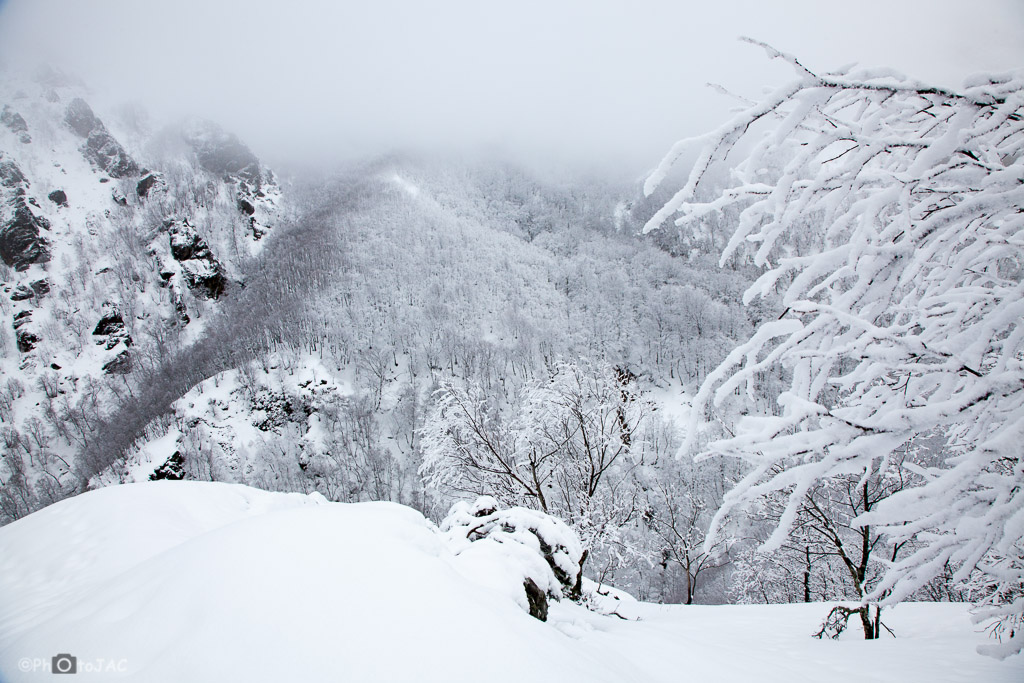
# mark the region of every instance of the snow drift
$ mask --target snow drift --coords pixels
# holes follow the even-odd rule
[[[900,605],[887,619],[900,638],[869,642],[852,639],[824,642],[809,638],[822,615],[822,605],[688,607],[645,605],[611,590],[603,599],[619,615],[603,616],[568,601],[552,602],[547,623],[530,617],[522,603],[522,573],[494,569],[499,554],[518,562],[517,538],[466,541],[441,531],[412,509],[389,503],[331,504],[319,495],[270,493],[234,484],[163,481],[110,487],[65,500],[0,529],[0,681],[34,681],[49,676],[55,655],[75,656],[78,673],[92,673],[94,680],[177,681],[591,681],[761,680],[766,683],[823,680],[856,670],[864,680],[1021,681],[1024,663],[1018,656],[999,663],[973,652],[985,635],[974,632],[962,605]],[[493,545],[495,556],[480,555]]]
[[[183,482],[156,482],[103,489],[64,501],[2,529],[0,540],[0,667],[13,680],[34,680],[25,662],[43,661],[48,675],[53,655],[71,653],[81,667],[101,660],[119,663],[124,678],[149,681],[413,680],[426,681],[479,677],[490,681],[555,680],[604,680],[608,666],[590,662],[579,644],[530,616],[505,592],[477,584],[461,567],[442,534],[414,510],[390,503],[332,504],[318,495],[274,494],[236,485]],[[628,680],[624,669],[613,678]]]

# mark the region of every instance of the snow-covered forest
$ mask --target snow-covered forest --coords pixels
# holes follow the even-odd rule
[[[889,67],[825,66],[746,38],[728,47],[781,70],[737,94],[714,89],[731,107],[661,146],[637,171],[577,128],[585,152],[572,164],[554,161],[557,143],[526,127],[505,148],[447,141],[477,134],[465,120],[408,145],[388,120],[376,124],[397,142],[334,153],[326,127],[317,152],[257,132],[290,111],[268,94],[264,114],[213,117],[198,100],[175,108],[120,81],[112,95],[88,60],[31,67],[0,51],[0,682],[80,672],[134,680],[678,680],[683,674],[730,680],[1019,680],[1024,674],[1024,76],[1014,40],[995,69],[953,83],[922,80]],[[28,27],[34,9],[0,4],[0,21]],[[293,93],[269,63],[259,88]],[[431,122],[431,100],[426,96],[410,121]],[[525,120],[530,109],[507,104],[506,122]],[[186,58],[166,72],[165,91],[173,89]],[[565,103],[555,97],[547,115],[553,129]]]

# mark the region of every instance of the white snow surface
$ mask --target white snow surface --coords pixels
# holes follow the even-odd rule
[[[599,615],[567,601],[552,604],[548,623],[533,620],[505,591],[496,589],[459,560],[445,534],[412,509],[389,503],[331,504],[319,495],[270,493],[234,484],[160,481],[103,488],[53,505],[0,529],[0,681],[34,681],[50,675],[51,658],[61,652],[77,656],[80,675],[97,665],[117,664],[112,672],[88,674],[95,680],[174,681],[669,681],[692,680],[785,682],[857,679],[875,681],[1024,681],[1024,660],[1019,654],[1001,662],[975,654],[985,635],[974,631],[965,607],[953,604],[904,604],[890,612],[886,620],[899,637],[869,643],[851,636],[836,642],[810,638],[828,608],[820,604],[779,606],[659,606],[643,604],[613,590],[601,607],[627,618]]]

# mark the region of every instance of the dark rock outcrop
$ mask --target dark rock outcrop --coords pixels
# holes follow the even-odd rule
[[[187,325],[191,320],[189,314],[188,316],[187,308],[181,296],[180,292],[174,291],[172,297],[172,299],[179,322],[183,325]]]
[[[221,265],[215,258],[206,242],[187,221],[172,222],[169,227],[170,248],[173,258],[179,262],[183,276],[189,288],[198,296],[215,299],[219,298],[226,290],[228,282]]]
[[[162,178],[158,173],[148,173],[136,184],[136,193],[139,198],[146,198],[154,187],[165,184]]]
[[[23,283],[16,286],[10,297],[10,301],[22,301],[35,298],[40,299],[50,292],[50,287],[48,282],[44,279],[40,279],[27,285]]]
[[[119,309],[113,304],[108,302],[103,305],[101,318],[94,329],[92,335],[100,338],[95,343],[104,345],[109,350],[121,342],[127,347],[132,345],[132,339],[126,329]]]
[[[59,190],[55,190],[48,195],[48,199],[58,206],[66,207],[68,206],[68,202],[66,193],[62,190],[57,189]]]
[[[254,241],[258,241],[270,230],[262,221],[266,219],[260,210],[266,203],[268,192],[276,193],[276,181],[272,172],[262,166],[254,153],[235,136],[209,121],[192,121],[182,128],[181,137],[194,154],[200,166],[210,173],[235,186],[236,209],[248,220],[250,232]]]
[[[213,254],[204,240],[187,221],[172,222],[169,227],[170,248],[173,258],[179,262],[189,260],[199,259],[206,260],[214,260]]]
[[[17,348],[20,352],[25,353],[32,351],[41,339],[34,333],[26,329],[17,330],[16,337]]]
[[[14,133],[19,135],[19,139],[23,144],[27,144],[31,142],[31,137],[28,133],[28,128],[25,119],[18,113],[12,110],[9,105],[4,105],[2,112],[0,112],[0,123],[2,123]]]
[[[27,198],[28,181],[17,165],[12,161],[0,161],[0,185],[4,190],[2,194],[5,198],[0,215],[0,258],[6,264],[21,272],[34,263],[42,263],[49,260],[48,242],[40,234],[42,230],[49,230],[50,224],[45,218],[35,215],[30,208]]]
[[[207,298],[216,299],[223,295],[226,290],[228,282],[219,263],[200,260],[190,260],[182,263],[182,270],[186,283],[193,292],[199,296]]]
[[[4,105],[2,112],[0,112],[0,121],[14,133],[28,132],[27,124],[24,118],[18,113],[13,111],[9,105]]]
[[[16,342],[18,350],[22,353],[27,353],[34,349],[37,343],[41,341],[40,337],[31,330],[30,327],[32,311],[22,311],[15,314],[13,318],[13,325],[16,335]]]
[[[183,137],[195,153],[201,167],[227,181],[235,182],[242,181],[251,185],[258,189],[263,181],[261,167],[257,158],[236,136],[225,131],[210,121],[196,121],[187,126],[183,132]]]
[[[123,178],[133,176],[138,173],[138,167],[136,163],[116,140],[104,129],[90,134],[83,151],[87,159],[114,178]]]
[[[65,121],[79,137],[87,138],[91,132],[95,129],[103,126],[102,122],[95,115],[90,106],[82,98],[75,98],[67,107],[65,115]]]
[[[12,161],[0,161],[0,185],[12,190],[19,195],[24,195],[28,185],[28,181],[17,165]]]
[[[76,134],[86,139],[86,143],[81,149],[83,155],[93,166],[115,178],[124,178],[139,174],[139,167],[117,140],[109,133],[102,122],[93,112],[87,103],[80,98],[76,98],[67,107],[65,121]]]
[[[254,241],[259,241],[269,230],[268,226],[261,224],[262,217],[257,212],[257,207],[262,204],[261,200],[265,199],[267,195],[261,188],[252,186],[245,182],[239,182],[237,186],[236,205],[240,213],[248,219],[249,227]],[[263,176],[264,187],[271,187],[275,182],[272,172],[264,169]]]
[[[49,230],[49,221],[32,213],[23,197],[17,197],[10,202],[14,214],[0,225],[0,257],[6,265],[14,267],[18,271],[25,271],[32,263],[43,263],[49,261],[50,257],[48,241],[41,235],[41,230]]]
[[[4,188],[3,195],[6,199],[3,204],[0,214],[0,260],[19,271],[26,270],[32,263],[42,263],[49,260],[48,242],[41,234],[41,230],[49,230],[50,224],[45,218],[35,215],[29,206],[27,198],[28,181],[17,165],[12,161],[0,161],[0,185]]]
[[[524,582],[524,587],[528,602],[530,615],[542,621],[546,621],[548,614],[548,601],[545,593],[531,578],[526,578]]]
[[[153,481],[160,480],[183,480],[185,477],[184,464],[184,459],[179,451],[175,451],[167,460],[150,475],[149,480]]]
[[[42,298],[50,292],[50,286],[48,281],[44,279],[40,279],[29,284],[31,288],[37,298]]]
[[[107,374],[126,374],[131,373],[132,365],[130,352],[125,348],[113,358],[102,366],[103,372]]]

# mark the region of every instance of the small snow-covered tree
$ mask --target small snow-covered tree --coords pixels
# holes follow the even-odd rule
[[[441,386],[436,395],[437,405],[422,429],[423,471],[434,486],[457,493],[493,496],[506,506],[532,507],[565,520],[581,538],[584,548],[580,566],[596,548],[615,556],[631,549],[623,529],[633,521],[641,508],[639,483],[634,475],[641,443],[641,429],[651,410],[640,397],[630,375],[602,363],[563,361],[555,364],[548,376],[528,383],[518,397],[504,409],[478,386],[462,387],[450,382]]]
[[[887,470],[872,472],[867,476],[853,475],[835,476],[819,481],[805,493],[784,542],[769,553],[760,552],[756,546],[741,554],[734,590],[739,596],[767,602],[782,602],[848,599],[863,601],[876,586],[886,566],[910,548],[905,540],[892,542],[874,526],[858,521],[881,502],[910,485],[912,477],[901,457],[890,460]],[[747,524],[775,530],[786,510],[790,491],[786,488],[762,497],[754,511],[748,511]],[[863,604],[856,608],[841,606],[834,609],[841,621],[832,621],[841,630],[850,616],[858,614],[866,640],[880,637],[882,625],[879,608],[872,610]]]
[[[646,488],[648,505],[643,514],[644,525],[656,539],[655,546],[660,558],[660,564],[666,571],[672,564],[680,570],[682,583],[682,603],[692,604],[703,576],[711,573],[727,562],[727,544],[724,540],[705,546],[706,534],[717,505],[721,502],[725,477],[712,462],[695,462],[689,458],[674,460],[669,458],[653,471]]]
[[[1022,649],[1024,567],[1024,265],[1024,81],[1010,75],[974,78],[960,91],[926,86],[885,70],[814,74],[793,57],[764,46],[771,56],[790,63],[798,78],[749,106],[713,134],[676,144],[646,183],[651,193],[695,143],[701,150],[683,188],[649,221],[644,230],[658,229],[671,215],[682,228],[729,206],[740,213],[722,262],[746,250],[763,272],[745,299],[780,292],[785,310],[781,318],[764,323],[709,376],[696,397],[691,441],[707,409],[755,382],[758,374],[781,365],[789,378],[779,400],[781,415],[743,417],[734,436],[714,443],[709,451],[747,459],[753,469],[726,498],[717,520],[771,492],[786,491],[786,506],[765,546],[776,549],[785,541],[809,492],[820,482],[842,477],[868,478],[912,443],[931,448],[935,465],[917,468],[922,484],[893,494],[857,518],[855,524],[872,525],[894,542],[916,538],[914,549],[892,563],[864,600],[891,604],[909,596],[951,565],[956,579],[979,585],[980,617],[995,619],[1004,641],[985,650],[1002,657]],[[732,166],[730,186],[709,202],[697,199],[703,180],[721,166]]]

